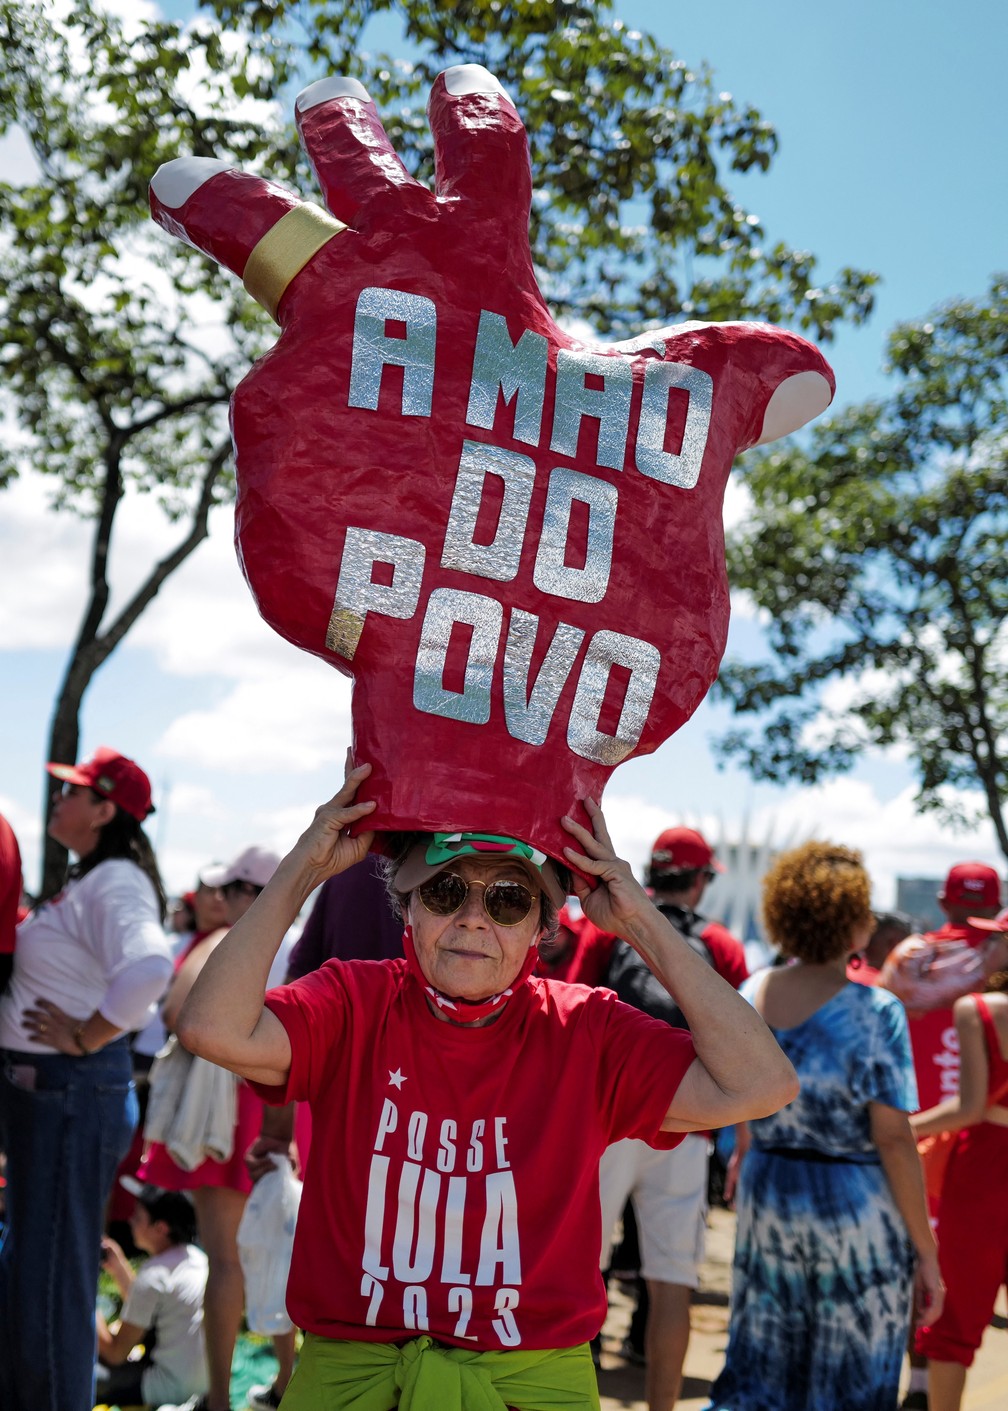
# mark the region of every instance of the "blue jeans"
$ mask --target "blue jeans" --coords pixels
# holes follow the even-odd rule
[[[127,1038],[121,1037],[92,1056],[39,1055],[0,1049],[0,1142],[7,1154],[7,1222],[0,1247],[0,1406],[5,1411],[90,1411],[94,1403],[95,1308],[105,1207],[119,1163],[127,1151],[139,1117]]]

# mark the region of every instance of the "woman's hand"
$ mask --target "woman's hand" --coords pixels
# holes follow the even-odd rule
[[[352,837],[348,834],[350,826],[374,810],[374,801],[354,803],[357,789],[371,772],[371,765],[366,763],[353,768],[348,750],[344,785],[331,800],[318,808],[312,822],[295,844],[288,858],[316,877],[314,885],[346,870],[366,857],[374,838],[374,831],[364,832]]]
[[[735,1209],[735,1199],[743,1162],[750,1145],[750,1134],[748,1124],[743,1122],[735,1125],[735,1142],[727,1164],[723,1193],[725,1204],[731,1209]]]
[[[618,934],[632,941],[631,926],[636,917],[649,914],[653,909],[653,904],[633,874],[629,864],[616,856],[601,809],[591,797],[584,799],[584,806],[592,821],[593,833],[566,815],[561,821],[563,826],[579,844],[579,850],[569,845],[563,850],[571,866],[598,879],[598,885],[593,888],[575,873],[574,888],[585,915],[601,930]]]
[[[941,1276],[937,1251],[919,1255],[914,1284],[914,1296],[915,1322],[917,1326],[932,1326],[940,1316],[944,1305],[945,1295],[945,1287]]]
[[[34,1006],[23,1011],[22,1022],[31,1039],[46,1047],[54,1048],[67,1055],[82,1056],[82,1052],[73,1035],[85,1020],[67,1014],[52,1002],[44,999],[36,999]]]

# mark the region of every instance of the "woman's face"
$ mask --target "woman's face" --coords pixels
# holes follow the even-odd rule
[[[48,827],[49,836],[79,857],[84,858],[97,846],[101,829],[115,814],[115,805],[109,800],[101,798],[85,785],[65,783],[55,799]]]
[[[227,907],[221,888],[211,888],[200,882],[194,895],[193,910],[196,925],[195,929],[199,932],[209,932],[229,924]]]
[[[507,988],[519,975],[531,946],[541,934],[539,893],[525,868],[508,860],[487,861],[464,856],[442,870],[456,873],[472,885],[460,909],[448,917],[434,915],[425,908],[416,891],[411,894],[408,909],[416,957],[425,977],[436,989],[449,996],[471,1000],[483,1000]],[[515,926],[503,926],[493,922],[484,908],[485,886],[496,881],[516,881],[533,891],[534,901],[528,916]]]

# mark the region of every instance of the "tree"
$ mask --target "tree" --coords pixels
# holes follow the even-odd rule
[[[787,446],[746,461],[740,471],[754,503],[748,521],[729,543],[729,576],[768,616],[769,661],[727,664],[717,686],[738,713],[766,717],[760,731],[733,730],[720,744],[726,754],[741,758],[757,779],[811,783],[853,765],[867,744],[905,749],[917,772],[919,806],[957,822],[974,821],[985,809],[1007,858],[1008,832],[1002,803],[1008,787],[1008,276],[998,275],[983,300],[950,302],[921,321],[898,326],[888,339],[888,368],[896,384],[887,399],[852,408],[814,428],[807,447]],[[978,792],[984,803],[979,810],[965,809],[948,797],[951,787]],[[824,688],[843,682],[847,699],[831,705]]]
[[[538,188],[532,234],[545,292],[561,312],[586,318],[603,333],[676,318],[766,317],[828,337],[839,319],[863,320],[871,309],[874,276],[847,268],[818,286],[812,256],[766,240],[758,220],[731,198],[726,183],[732,173],[769,169],[777,136],[757,112],[717,92],[707,69],[693,71],[647,36],[626,30],[612,15],[611,0],[316,0],[208,0],[190,23],[121,20],[85,0],[0,0],[0,134],[16,127],[27,139],[34,167],[22,180],[0,182],[0,234],[7,280],[0,294],[2,402],[22,433],[0,452],[0,484],[30,470],[50,476],[53,507],[85,516],[95,531],[82,619],[53,710],[48,758],[75,758],[81,705],[90,680],[170,576],[206,536],[209,507],[232,493],[224,408],[238,379],[270,339],[267,319],[210,261],[157,233],[147,220],[147,182],[160,163],[182,153],[223,157],[313,194],[313,182],[294,140],[287,99],[294,87],[322,71],[359,77],[376,100],[404,160],[421,178],[429,177],[431,157],[423,104],[434,74],[453,62],[484,62],[511,89],[528,127]],[[110,555],[117,512],[129,485],[156,496],[179,537],[125,606],[110,617]],[[367,50],[367,25],[383,12],[398,21],[409,61]],[[66,858],[49,839],[42,892],[58,886]]]

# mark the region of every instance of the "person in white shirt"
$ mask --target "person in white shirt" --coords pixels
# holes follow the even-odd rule
[[[130,1223],[133,1243],[149,1257],[135,1273],[117,1242],[107,1237],[103,1242],[103,1264],[116,1283],[124,1300],[119,1323],[111,1330],[100,1311],[97,1315],[98,1353],[101,1364],[98,1376],[98,1393],[108,1404],[161,1406],[164,1402],[176,1402],[207,1389],[207,1375],[202,1333],[204,1295],[208,1268],[206,1254],[194,1244],[196,1233],[195,1210],[186,1195],[142,1185],[131,1177],[121,1177],[122,1184],[138,1198]],[[140,1360],[126,1360],[141,1341],[147,1348]]]
[[[171,972],[170,950],[162,928],[165,898],[153,852],[141,825],[152,810],[150,780],[134,761],[103,746],[80,765],[49,764],[49,772],[64,785],[50,815],[49,834],[76,856],[61,894],[37,907],[18,927],[13,973],[0,1003],[0,1144],[7,1153],[7,1224],[0,1252],[0,1405],[7,1411],[90,1411],[94,1403],[95,1337],[94,1305],[105,1207],[119,1162],[129,1148],[138,1115],[128,1038],[167,986]]]

